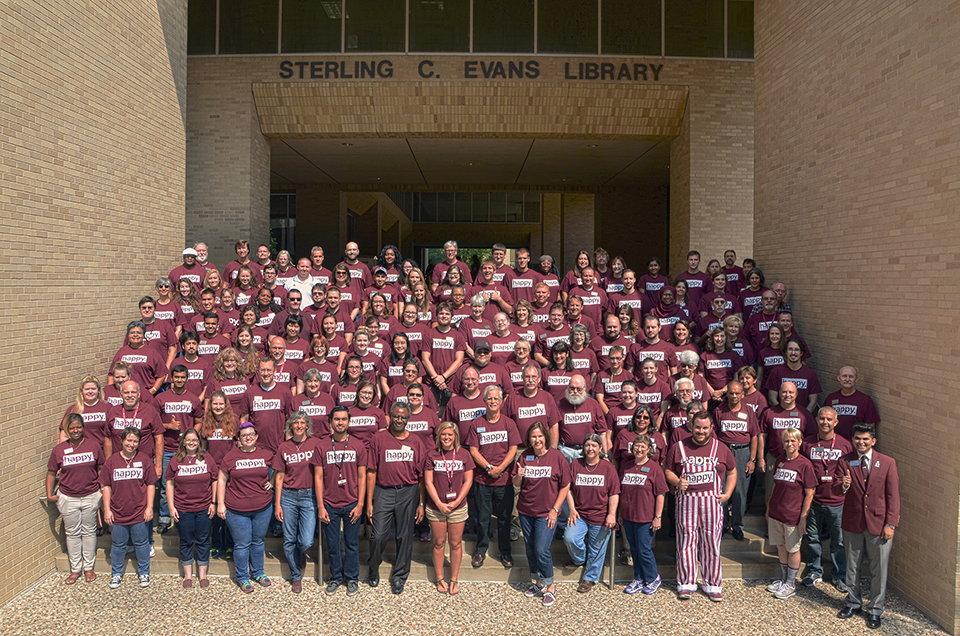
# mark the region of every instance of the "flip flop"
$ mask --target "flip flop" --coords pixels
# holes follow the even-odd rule
[[[459,582],[456,580],[451,580],[450,583],[449,594],[454,595],[458,594],[459,590]]]
[[[448,593],[449,589],[446,581],[441,577],[437,582],[437,590],[439,594]]]

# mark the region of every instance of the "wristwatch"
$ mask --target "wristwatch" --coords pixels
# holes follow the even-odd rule
[[[492,471],[494,468],[492,464],[493,463],[486,465],[485,469],[488,473]]]
[[[656,515],[655,518],[658,519],[662,518],[662,515]]]

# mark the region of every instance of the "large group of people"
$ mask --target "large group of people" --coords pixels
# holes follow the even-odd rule
[[[248,242],[239,240],[236,259],[221,270],[208,261],[204,243],[183,250],[182,263],[156,282],[156,295],[142,297],[102,383],[93,375],[82,378],[76,400],[66,411],[48,468],[47,493],[64,514],[71,573],[65,582],[92,581],[96,533],[111,527],[112,588],[121,585],[125,553],[136,553],[140,585],[148,585],[153,536],[177,525],[184,586],[205,586],[210,558],[233,558],[238,587],[247,593],[272,583],[264,572],[264,539],[269,531],[282,538],[293,593],[299,591],[319,520],[331,555],[326,594],[359,592],[361,532],[369,533],[368,584],[378,586],[383,550],[395,538],[398,550],[389,581],[394,594],[403,592],[415,539],[431,541],[438,592],[457,595],[465,530],[477,533],[471,566],[482,567],[494,536],[502,566],[513,567],[512,543],[522,535],[533,580],[525,594],[549,606],[557,600],[551,542],[562,537],[570,556],[566,568],[584,568],[578,591],[586,594],[598,581],[611,537],[621,531],[625,547],[619,557],[634,567],[627,594],[655,594],[661,583],[651,544],[664,526],[676,537],[678,598],[689,599],[701,583],[708,599],[722,601],[721,537],[744,540],[744,514],[759,475],[763,476],[770,543],[777,548],[783,576],[766,589],[782,600],[824,580],[820,538],[829,536],[833,583],[847,594],[846,618],[864,609],[869,626],[879,625],[890,545],[898,520],[896,464],[873,450],[879,416],[870,398],[857,389],[857,369],[845,365],[838,374],[839,390],[827,396],[808,361],[813,354],[799,333],[783,282],[767,288],[764,274],[750,258],[738,266],[732,249],[700,271],[701,255],[691,250],[685,271],[670,281],[655,257],[639,273],[602,249],[579,252],[573,269],[562,274],[548,254],[533,265],[529,250],[519,247],[512,267],[501,243],[473,270],[459,259],[455,241],[444,244],[444,258],[425,270],[388,244],[370,266],[360,260],[357,243],[347,243],[342,260],[329,270],[320,246],[298,260],[260,244],[253,260]],[[875,581],[869,600],[860,598],[860,564],[865,552]],[[800,579],[802,538],[807,545],[807,574]],[[443,553],[449,543],[449,575]]]

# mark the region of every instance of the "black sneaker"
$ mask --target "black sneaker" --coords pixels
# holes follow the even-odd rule
[[[358,593],[359,589],[358,582],[350,580],[346,584],[346,592],[347,596],[352,596]]]
[[[336,593],[341,584],[339,580],[330,580],[325,589],[325,595],[332,595]]]

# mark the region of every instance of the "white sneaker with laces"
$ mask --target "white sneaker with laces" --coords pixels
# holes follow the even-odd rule
[[[767,592],[775,594],[779,591],[784,582],[781,580],[777,580],[769,584],[766,588]]]

